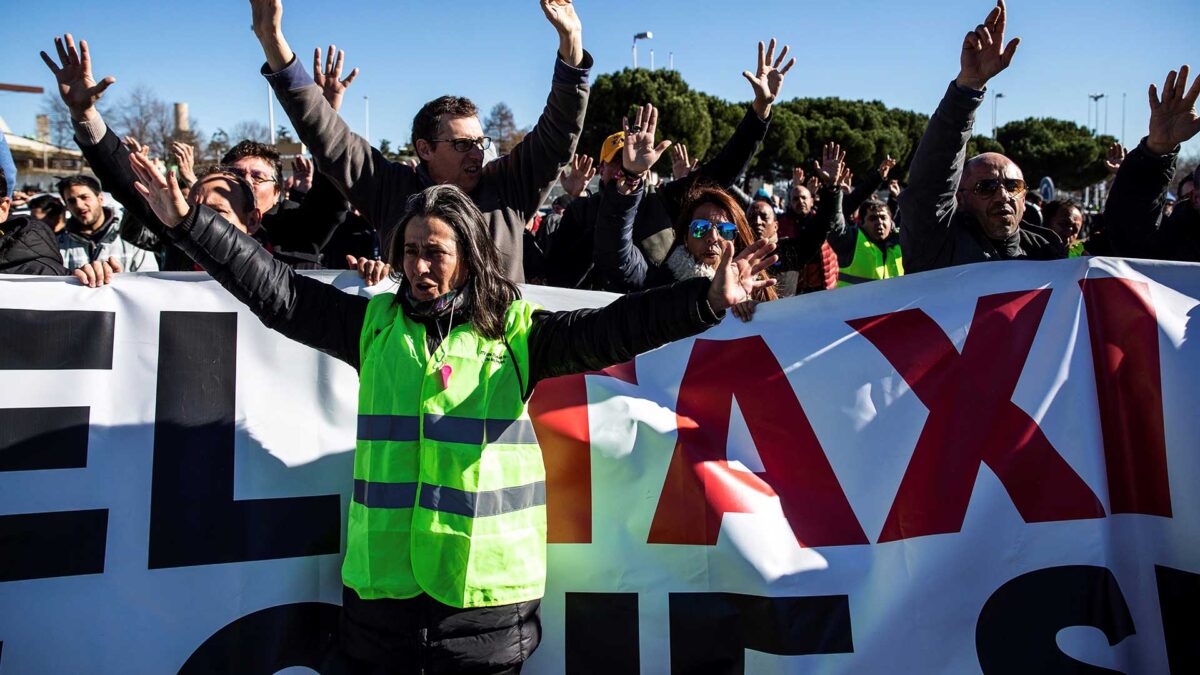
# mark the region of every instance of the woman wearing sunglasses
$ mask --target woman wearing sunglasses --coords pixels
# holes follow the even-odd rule
[[[686,197],[674,227],[675,244],[660,266],[651,265],[632,241],[633,224],[643,192],[643,178],[625,176],[602,188],[603,200],[595,232],[594,261],[598,272],[634,291],[696,278],[713,278],[722,261],[725,242],[732,242],[736,261],[751,252],[756,239],[741,207],[729,194],[719,188],[708,186],[697,187]],[[749,321],[754,303],[777,299],[774,283],[764,272],[758,277],[769,282],[753,292],[751,300],[733,307],[734,314]]]

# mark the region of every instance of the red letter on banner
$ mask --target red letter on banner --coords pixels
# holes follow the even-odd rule
[[[682,381],[677,406],[678,440],[648,537],[648,543],[716,545],[724,512],[748,513],[763,496],[778,496],[784,514],[800,545],[810,547],[864,544],[869,543],[779,363],[760,336],[727,341],[696,340]],[[765,470],[762,474],[732,469],[725,457],[732,405],[735,396]]]
[[[1105,452],[1111,511],[1171,517],[1172,513],[1166,456],[1158,339],[1158,324],[1147,283],[1118,278],[1080,280],[1086,306]]]
[[[590,440],[586,375],[574,375],[549,379],[539,382],[529,403],[529,413],[541,447],[546,470],[547,530],[547,543],[590,543],[592,539],[591,505]],[[607,375],[637,385],[635,361],[630,361],[590,375]]]
[[[1104,517],[1103,508],[1093,492],[1057,452],[1034,421],[1010,400],[1021,374],[1050,295],[1049,289],[981,296],[961,355],[934,321],[919,309],[850,321],[849,325],[873,343],[899,372],[930,412],[879,538],[880,542],[960,531],[981,462],[987,464],[998,477],[1026,522],[1042,522]]]

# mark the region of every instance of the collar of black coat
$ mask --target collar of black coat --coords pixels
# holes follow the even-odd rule
[[[1067,258],[1069,254],[1068,248],[1058,235],[1051,228],[1026,223],[1022,223],[1018,232],[1020,247],[1024,252],[1027,258],[1037,260],[1054,260]]]
[[[1003,240],[993,240],[984,233],[981,225],[973,218],[964,214],[969,229],[984,250],[992,252],[1000,259],[1022,259],[1047,260],[1066,259],[1069,251],[1057,234],[1048,228],[1022,222],[1017,231]]]

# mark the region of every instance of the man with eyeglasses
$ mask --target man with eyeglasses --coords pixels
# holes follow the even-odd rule
[[[1066,258],[1067,250],[1056,234],[1044,228],[1021,223],[1024,214],[1026,184],[1019,166],[1000,153],[985,153],[964,162],[966,146],[972,134],[975,113],[983,101],[986,83],[1009,66],[1021,39],[1004,42],[1007,14],[1004,0],[1000,0],[982,24],[964,37],[960,59],[960,70],[931,119],[911,163],[908,188],[899,196],[901,250],[907,274],[963,264],[995,260],[1024,259],[1048,260]]]
[[[76,143],[100,181],[126,211],[120,224],[120,237],[137,247],[157,251],[163,256],[162,269],[166,271],[193,271],[195,263],[163,238],[165,227],[134,188],[135,178],[130,161],[130,150],[106,124],[95,105],[115,79],[108,76],[98,83],[93,76],[89,47],[84,40],[77,47],[72,35],[55,38],[58,63],[43,51],[41,56],[56,78],[61,98],[69,110],[74,127]],[[348,213],[348,205],[328,179],[318,178],[299,209],[282,209],[279,204],[281,167],[278,154],[271,146],[247,140],[238,144],[222,158],[223,171],[245,178],[254,189],[256,209],[261,217],[262,228],[255,236],[280,260],[298,269],[321,269],[320,252]]]
[[[282,33],[283,0],[251,0],[253,27],[268,62],[261,71],[273,87],[300,140],[310,148],[317,170],[329,177],[354,206],[378,229],[383,240],[396,225],[410,196],[433,184],[452,184],[467,192],[484,214],[507,276],[515,282],[524,282],[523,247],[526,223],[536,212],[564,166],[571,160],[582,127],[589,92],[588,77],[593,58],[583,50],[581,23],[570,0],[540,0],[540,8],[558,34],[559,45],[551,91],[542,117],[510,154],[485,165],[484,152],[492,142],[484,136],[475,105],[466,98],[446,95],[424,105],[413,121],[412,140],[420,162],[417,168],[389,161],[366,140],[352,133],[347,124],[321,102],[321,90],[296,58]]]

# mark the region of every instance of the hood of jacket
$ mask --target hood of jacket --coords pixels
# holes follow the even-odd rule
[[[67,275],[52,228],[44,223],[25,216],[19,216],[0,223],[0,273]]]
[[[85,235],[78,232],[81,226],[80,221],[72,215],[68,217],[65,228],[57,236],[76,240],[87,243],[107,243],[119,237],[119,229],[117,225],[118,218],[116,213],[112,208],[105,206],[102,210],[104,217],[104,223],[93,235]]]

